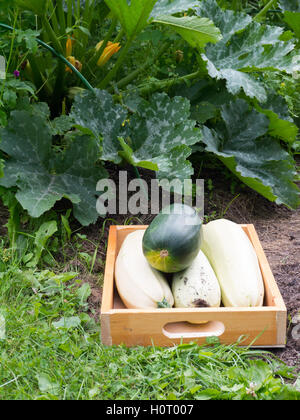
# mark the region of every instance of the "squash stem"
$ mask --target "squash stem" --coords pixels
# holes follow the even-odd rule
[[[157,307],[160,308],[169,308],[171,307],[167,300],[166,299],[165,297],[161,302],[157,302]]]
[[[116,85],[118,89],[120,89],[126,87],[131,81],[136,79],[138,75],[144,71],[154,63],[163,53],[169,46],[169,44],[165,43],[164,43],[155,56],[148,59],[145,63],[141,65],[135,70],[119,81]],[[110,87],[109,91],[111,92],[114,90]]]
[[[270,0],[263,8],[260,12],[255,15],[257,16],[254,16],[253,21],[258,21],[263,18],[276,1],[277,0]]]

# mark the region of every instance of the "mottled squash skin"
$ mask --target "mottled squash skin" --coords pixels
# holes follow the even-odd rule
[[[197,255],[200,249],[202,236],[202,222],[195,210],[189,206],[182,204],[174,204],[164,209],[153,220],[145,232],[143,239],[143,252],[150,265],[160,271],[167,273],[174,273],[183,270],[191,264]]]

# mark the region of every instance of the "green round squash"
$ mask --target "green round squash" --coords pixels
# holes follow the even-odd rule
[[[163,209],[153,220],[146,230],[143,237],[143,251],[147,260],[152,267],[160,271],[167,273],[173,273],[178,272],[188,267],[193,261],[200,250],[202,234],[202,222],[197,213],[192,207],[182,204],[176,203]]]

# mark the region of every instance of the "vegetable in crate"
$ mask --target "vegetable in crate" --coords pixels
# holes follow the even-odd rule
[[[154,268],[163,272],[170,273],[178,272],[188,267],[193,261],[199,252],[201,243],[201,233],[202,223],[196,211],[192,207],[182,204],[177,203],[163,209],[153,220],[146,230],[143,240],[143,252],[149,263]]]
[[[172,293],[168,283],[163,274],[152,268],[148,263],[143,254],[142,247],[142,241],[145,230],[137,230],[127,235],[122,245],[116,260],[115,269],[115,276],[116,286],[121,299],[127,308],[156,308],[169,307],[173,306],[174,302]]]
[[[173,275],[172,284],[172,290],[176,307],[219,307],[221,302],[221,293],[219,283],[213,270],[205,254],[200,250],[197,256],[189,267],[184,270]]]
[[[224,306],[237,307],[248,307],[261,306],[263,303],[264,289],[263,281],[256,253],[250,240],[241,226],[229,220],[224,219],[220,219],[208,223],[203,226],[203,238],[201,248],[210,262],[219,282]]]

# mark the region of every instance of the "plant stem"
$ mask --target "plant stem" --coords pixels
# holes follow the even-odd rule
[[[63,37],[65,35],[66,31],[66,27],[65,16],[63,6],[63,2],[62,0],[58,0],[57,3],[57,9],[59,22],[60,28],[60,33]]]
[[[54,48],[60,53],[63,54],[63,50],[61,45],[57,37],[50,24],[46,15],[43,15],[42,19],[43,23],[43,25],[48,35],[50,40],[53,44]]]
[[[12,30],[12,38],[10,48],[9,56],[7,62],[5,71],[7,74],[9,67],[12,57],[14,50],[14,45],[16,34],[15,32],[18,15],[18,10],[15,14],[14,19],[13,28],[11,28]],[[6,78],[3,80],[2,87],[0,94],[0,99],[2,100],[3,95],[6,83]],[[6,25],[2,26],[5,28]]]
[[[56,8],[56,6],[54,6],[52,1],[50,1],[49,4],[50,17],[51,23],[55,33],[59,34],[59,27],[57,18],[55,10]]]
[[[32,78],[34,83],[36,87],[37,92],[41,91],[41,99],[44,100],[52,94],[51,88],[48,83],[43,77],[42,71],[41,70],[37,62],[36,57],[33,53],[28,55],[28,60],[30,64]]]
[[[159,56],[160,57],[169,45],[168,43],[164,43],[155,56],[150,58],[142,65],[122,79],[117,83],[117,87],[120,89],[125,87],[141,73],[147,68],[151,66],[156,60]]]
[[[14,50],[14,44],[16,36],[15,29],[16,29],[16,25],[18,16],[18,11],[15,15],[13,26],[12,41],[11,39],[10,51],[9,56],[7,62],[6,70],[7,72],[11,61]]]
[[[72,0],[67,0],[67,26],[69,29],[72,25],[72,14],[73,16],[72,9]]]
[[[119,32],[117,36],[115,38],[113,42],[115,43],[119,41],[123,37],[125,32],[123,28],[119,31]]]
[[[114,66],[109,72],[106,77],[102,80],[98,87],[101,89],[105,89],[110,82],[116,75],[121,65],[127,56],[127,53],[132,43],[133,39],[129,38],[126,43],[124,47],[123,47],[119,56]]]
[[[258,21],[265,16],[265,15],[268,11],[274,4],[278,0],[270,0],[263,8],[253,19],[254,21]]]
[[[168,89],[173,86],[179,84],[195,79],[204,74],[201,70],[197,71],[184,76],[171,78],[150,83],[145,86],[138,87],[138,90],[141,95],[145,95],[150,94],[156,91]]]

